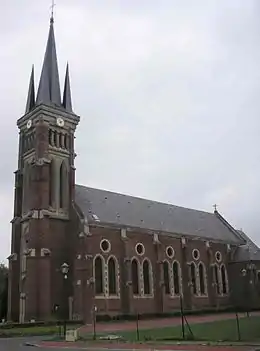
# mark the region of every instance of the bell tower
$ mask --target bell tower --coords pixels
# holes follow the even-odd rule
[[[34,73],[34,67],[31,74],[25,113],[17,122],[19,130],[19,144],[18,167],[15,173],[15,189],[14,216],[12,220],[12,235],[11,254],[9,258],[9,281],[8,314],[9,320],[24,322],[30,320],[45,320],[51,317],[54,305],[62,306],[66,309],[66,303],[61,298],[64,288],[62,275],[59,270],[63,263],[69,261],[69,232],[74,196],[75,178],[74,157],[74,134],[80,118],[73,111],[70,84],[69,65],[66,69],[63,97],[61,100],[59,76],[54,31],[54,19],[51,15],[49,33],[37,94],[35,94]]]

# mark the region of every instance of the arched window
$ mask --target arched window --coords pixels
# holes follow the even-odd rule
[[[52,206],[53,204],[53,162],[51,161],[49,165],[49,205]]]
[[[52,145],[52,131],[53,130],[49,129],[48,136],[49,141],[49,145]]]
[[[64,202],[64,197],[63,190],[64,186],[63,186],[64,181],[63,176],[63,162],[60,167],[60,176],[59,174],[60,182],[59,196],[60,202],[60,208],[63,208]]]
[[[117,292],[117,284],[116,279],[117,281],[116,270],[116,263],[114,258],[112,257],[110,257],[108,263],[108,272],[109,290],[109,295],[115,295]]]
[[[22,138],[22,151],[25,152],[26,152],[26,146],[27,148],[26,143],[26,138],[24,135]]]
[[[70,135],[68,135],[68,139],[67,143],[68,145],[68,149],[71,149],[73,145],[73,137]]]
[[[170,294],[170,287],[169,270],[169,263],[168,261],[164,261],[163,264],[163,272],[164,280],[165,294],[168,295]]]
[[[196,274],[196,268],[194,263],[191,263],[190,270],[190,275],[192,290],[193,294],[197,295],[197,291]]]
[[[67,134],[65,134],[64,139],[64,143],[65,149],[68,149],[68,138]]]
[[[257,273],[255,269],[252,271],[253,275],[253,283],[256,284],[257,282]]]
[[[63,161],[60,167],[60,172],[59,176],[60,180],[59,188],[59,192],[60,208],[65,208],[67,204],[67,182],[67,170],[65,162]]]
[[[32,147],[32,136],[30,133],[28,136],[28,149],[29,151]]]
[[[131,268],[132,284],[133,293],[134,295],[138,295],[140,294],[140,290],[139,273],[139,265],[136,259],[133,259],[131,264]]]
[[[59,143],[58,147],[61,148],[62,148],[62,133],[59,133]]]
[[[216,287],[216,291],[218,295],[220,294],[220,290],[219,277],[219,272],[218,272],[219,270],[217,265],[214,265],[213,269],[213,273],[214,281]]]
[[[259,283],[260,281],[260,271],[257,271],[257,279]]]
[[[24,203],[23,208],[24,212],[28,211],[30,208],[31,203],[30,202],[30,196],[31,188],[30,190],[31,176],[31,168],[30,164],[26,163],[25,164],[24,171],[23,175],[24,179],[23,200]]]
[[[54,140],[54,146],[57,147],[58,145],[58,136],[57,131],[54,131],[53,142]]]
[[[104,273],[103,271],[104,267],[102,259],[99,255],[98,257],[95,258],[94,266],[95,284],[95,292],[98,296],[98,294],[103,294],[104,292],[104,286],[103,281]]]
[[[199,275],[200,291],[201,295],[205,295],[206,294],[205,279],[206,281],[205,276],[205,269],[203,264],[201,262],[199,265]]]
[[[174,289],[174,293],[175,295],[179,295],[180,293],[180,270],[179,263],[175,261],[173,264],[173,277]]]
[[[27,173],[26,177],[27,185],[26,184],[27,188],[26,190],[27,192],[27,199],[26,203],[27,207],[26,205],[27,210],[30,210],[31,208],[31,196],[29,195],[31,191],[31,189],[32,183],[31,185],[32,177],[32,173],[31,175],[32,170],[32,166],[29,164],[27,169]]]
[[[148,261],[146,260],[144,260],[143,265],[143,274],[144,290],[144,294],[147,295],[151,294],[151,290],[150,273],[150,265]]]
[[[223,294],[227,294],[227,278],[226,269],[224,265],[222,265],[221,268],[221,274],[222,286],[222,290]]]

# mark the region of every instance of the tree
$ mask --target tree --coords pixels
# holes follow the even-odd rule
[[[8,295],[8,269],[3,263],[1,264],[0,265],[0,319],[6,319],[7,315]]]

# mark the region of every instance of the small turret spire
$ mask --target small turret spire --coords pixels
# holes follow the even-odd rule
[[[61,107],[61,103],[60,86],[58,68],[56,49],[55,38],[54,33],[54,29],[53,10],[52,12],[50,22],[50,26],[47,44],[41,75],[37,94],[36,105],[43,104]]]
[[[73,112],[72,107],[71,89],[70,86],[69,68],[69,67],[68,63],[67,63],[65,79],[64,89],[63,98],[63,103],[62,103],[64,108],[69,112]]]
[[[34,66],[32,66],[32,69],[29,84],[28,95],[27,100],[25,113],[27,113],[31,111],[34,108],[35,104],[35,94],[34,77]]]

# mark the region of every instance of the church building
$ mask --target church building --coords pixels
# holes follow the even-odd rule
[[[212,213],[195,210],[75,184],[75,134],[80,118],[73,110],[69,70],[67,65],[63,93],[61,97],[54,31],[54,21],[51,17],[48,39],[39,83],[36,91],[33,70],[31,74],[25,113],[17,122],[19,133],[18,167],[15,173],[14,215],[12,220],[11,253],[9,257],[9,275],[8,320],[13,321],[49,320],[55,318],[91,321],[94,308],[99,316],[124,316],[136,314],[167,314],[179,310],[181,302],[185,310],[223,309],[234,305],[240,307],[250,302],[250,308],[259,306],[260,250],[244,233],[233,228],[216,209]]]

